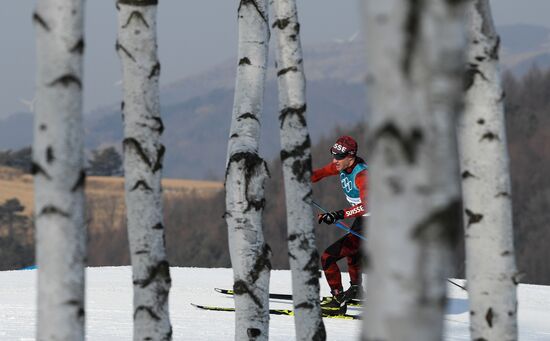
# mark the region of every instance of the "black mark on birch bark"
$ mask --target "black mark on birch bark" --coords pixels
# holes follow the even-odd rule
[[[298,72],[298,68],[296,66],[292,66],[290,67],[289,67],[282,69],[277,72],[277,75],[278,77],[287,73],[288,72]]]
[[[143,16],[143,15],[141,12],[137,11],[132,11],[128,18],[126,22],[122,27],[123,28],[124,28],[128,27],[130,23],[134,18],[139,21],[141,21],[148,29],[149,27],[149,25]]]
[[[474,84],[476,75],[478,75],[487,82],[488,80],[485,76],[479,69],[478,65],[477,64],[469,63],[464,74],[464,80],[463,82],[465,91],[469,90],[473,84]]]
[[[72,192],[78,191],[77,190],[85,187],[86,178],[86,174],[84,170],[80,170],[78,179],[77,180],[71,189]]]
[[[285,29],[290,23],[290,18],[281,18],[283,19],[279,19],[273,22],[272,27],[273,28],[278,28],[281,30]]]
[[[489,327],[492,328],[493,324],[492,322],[493,322],[494,315],[492,309],[493,308],[489,308],[485,316],[485,318]]]
[[[315,333],[312,339],[312,341],[325,341],[326,339],[326,332],[324,324],[322,320],[320,320]]]
[[[240,152],[232,155],[229,159],[226,170],[225,178],[227,179],[228,173],[232,163],[238,163],[244,160],[244,170],[245,190],[247,201],[247,206],[244,212],[248,212],[249,210],[253,208],[257,211],[264,208],[265,204],[265,197],[258,200],[253,200],[249,198],[248,190],[250,183],[255,175],[261,174],[260,168],[263,167],[269,178],[269,172],[265,161],[254,152]]]
[[[156,321],[160,321],[160,317],[155,313],[152,307],[141,305],[142,306],[138,306],[135,310],[133,318],[135,320],[139,312],[146,312],[150,317]]]
[[[162,223],[158,223],[151,228],[154,230],[163,230],[164,228],[163,224]]]
[[[241,295],[248,294],[257,306],[263,308],[263,304],[262,304],[257,296],[250,290],[245,281],[241,280],[238,280],[234,282],[233,289],[235,295]]]
[[[387,182],[388,186],[391,190],[394,195],[396,195],[401,194],[404,190],[403,184],[401,179],[397,177],[392,176],[388,178]]]
[[[300,30],[300,25],[299,23],[295,23],[294,28],[296,36],[297,35],[299,34]]]
[[[159,149],[157,149],[157,154],[156,161],[152,168],[152,172],[154,173],[161,169],[162,169],[162,165],[163,159],[166,149],[164,145],[160,145]]]
[[[118,0],[117,5],[120,4],[136,6],[151,6],[156,5],[158,4],[158,0]]]
[[[268,244],[264,244],[261,249],[261,252],[257,255],[256,260],[253,266],[249,275],[252,283],[256,282],[260,276],[262,272],[266,271],[270,271],[272,268],[271,262],[270,260],[272,251]]]
[[[152,129],[157,132],[158,132],[159,136],[160,134],[161,136],[164,131],[164,125],[162,119],[159,117],[152,117],[152,121],[153,119],[157,124],[157,126],[153,128]]]
[[[39,215],[39,216],[48,215],[59,215],[66,218],[70,218],[70,214],[57,207],[53,205],[49,205],[42,208],[42,209]]]
[[[498,61],[499,59],[499,55],[500,41],[500,36],[497,35],[495,39],[494,38],[494,43],[490,50],[489,57],[493,60]]]
[[[49,26],[46,22],[39,14],[35,12],[33,15],[33,21],[40,26],[46,31],[50,31],[50,27]]]
[[[481,118],[479,119],[478,119],[477,123],[480,125],[484,125],[485,124],[485,120]]]
[[[306,251],[310,254],[310,257],[308,261],[304,267],[303,270],[310,274],[311,278],[310,279],[306,284],[310,285],[314,285],[318,286],[319,284],[318,280],[319,264],[319,255],[316,248],[310,244]]]
[[[74,306],[76,309],[76,315],[78,319],[82,319],[85,315],[85,311],[83,307],[82,301],[78,300],[70,300],[64,303],[71,306]]]
[[[257,337],[261,335],[261,330],[256,328],[248,328],[247,331],[247,336],[252,339],[256,339]]]
[[[264,13],[259,7],[256,1],[257,0],[241,0],[238,8],[238,12],[240,12],[243,5],[245,6],[252,5],[261,17],[266,24],[268,25],[268,21]]]
[[[292,115],[296,115],[298,119],[302,126],[306,126],[305,114],[307,107],[305,103],[302,106],[298,107],[287,107],[281,110],[279,115],[280,127],[282,130],[285,120]]]
[[[412,237],[416,239],[429,240],[436,238],[445,242],[452,246],[456,245],[460,239],[461,231],[459,221],[460,223],[460,214],[461,204],[459,200],[453,200],[443,207],[435,210],[423,221],[422,221],[415,226],[412,232]]]
[[[135,184],[130,190],[130,192],[134,191],[141,187],[144,190],[148,191],[152,191],[152,189],[147,183],[145,180],[140,180],[135,183]]]
[[[67,87],[71,85],[71,84],[75,84],[79,87],[77,88],[82,88],[82,85],[80,79],[74,75],[70,74],[66,74],[56,79],[47,85],[50,86],[55,86],[59,84],[65,87]]]
[[[404,32],[406,36],[402,64],[402,70],[407,77],[410,76],[410,71],[418,40],[419,40],[421,15],[423,4],[423,0],[410,0],[408,3],[407,17],[405,23]]]
[[[34,175],[41,175],[45,177],[46,179],[51,180],[51,178],[49,174],[37,163],[36,162],[32,162],[31,169],[31,174]]]
[[[81,37],[78,41],[70,50],[71,53],[83,54],[85,46],[83,37],[82,39]]]
[[[251,62],[249,58],[245,57],[240,59],[238,65],[251,65]]]
[[[496,194],[495,198],[503,197],[508,198],[510,197],[510,193],[503,191],[504,192],[500,192]]]
[[[138,285],[142,288],[145,288],[154,282],[167,284],[171,283],[171,280],[169,270],[169,262],[165,260],[160,262],[153,266],[149,266],[147,270],[147,278],[139,280],[134,280],[133,284]]]
[[[153,67],[151,70],[150,74],[148,75],[148,79],[153,79],[151,78],[156,77],[160,75],[161,66],[160,62],[157,61],[157,62]]]
[[[501,92],[501,96],[497,99],[497,103],[500,103],[504,101],[506,97],[506,94],[504,90]]]
[[[483,219],[483,215],[481,214],[475,213],[468,209],[465,209],[465,212],[468,218],[468,221],[467,226],[478,223]]]
[[[255,120],[259,123],[257,116],[249,112],[242,114],[241,115],[237,117],[237,121],[239,121],[239,122],[243,119],[251,119]]]
[[[308,302],[304,302],[297,304],[295,307],[296,311],[298,309],[308,309],[310,310],[314,308],[314,305],[312,303]]]
[[[53,148],[50,146],[48,146],[46,150],[46,160],[48,164],[50,164],[55,160],[54,151],[53,153]]]
[[[149,159],[142,147],[140,143],[134,138],[125,138],[123,141],[123,147],[124,149],[132,147],[145,164],[151,169],[152,167],[151,161]]]
[[[308,135],[301,145],[296,146],[292,151],[282,150],[280,154],[282,163],[285,163],[286,159],[293,158],[294,160],[291,167],[292,173],[296,178],[298,182],[305,182],[311,173],[312,166],[311,163],[311,157],[310,153],[305,153],[310,149],[311,143]],[[305,159],[304,156],[308,156]]]
[[[419,128],[412,128],[410,132],[409,136],[405,136],[397,126],[393,123],[388,123],[377,131],[374,137],[375,141],[386,137],[396,141],[399,145],[403,152],[406,159],[410,164],[415,164],[419,147],[419,146],[423,141],[423,131]]]
[[[130,52],[122,45],[117,41],[115,47],[115,48],[117,52],[121,51],[129,58],[134,62],[136,62],[136,60]]]
[[[498,135],[492,132],[487,132],[481,137],[480,142],[484,140],[487,140],[491,142],[491,141],[496,140],[500,141],[500,139]]]
[[[476,178],[472,173],[467,170],[465,171],[461,174],[463,180],[470,178]]]

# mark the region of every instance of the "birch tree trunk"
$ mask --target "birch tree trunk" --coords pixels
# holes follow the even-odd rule
[[[32,171],[34,175],[35,187],[36,255],[38,269],[38,293],[37,340],[85,340],[85,320],[84,299],[86,250],[86,232],[84,220],[85,208],[84,194],[85,174],[83,166],[82,87],[84,39],[83,21],[84,9],[83,0],[40,0],[37,4],[33,19],[36,29],[37,57],[36,104]]]
[[[124,142],[125,196],[127,211],[128,234],[130,246],[134,291],[134,340],[170,340],[172,336],[172,329],[169,317],[168,299],[171,281],[165,247],[165,235],[162,212],[162,198],[161,175],[163,156],[166,150],[159,140],[164,128],[160,115],[159,84],[160,64],[157,57],[156,24],[157,0],[118,0],[118,40],[116,46],[122,64],[124,95],[122,105],[124,124]]]
[[[268,340],[269,322],[269,284],[271,265],[271,250],[264,240],[261,220],[265,204],[264,189],[265,180],[269,176],[266,162],[258,155],[260,126],[267,66],[268,48],[270,34],[268,20],[268,0],[241,0],[238,9],[238,26],[239,30],[238,53],[238,62],[232,118],[228,148],[228,156],[225,180],[226,198],[226,208],[225,217],[228,228],[228,235],[230,254],[234,275],[235,306],[236,310],[235,327],[235,340]]]
[[[452,265],[451,253],[460,235],[460,202],[459,169],[455,135],[456,116],[461,109],[462,97],[463,52],[465,47],[463,1],[428,0],[424,1],[390,0],[383,1],[365,0],[368,70],[367,83],[371,108],[369,143],[370,206],[373,213],[370,218],[367,247],[367,263],[368,285],[363,340],[410,340],[429,341],[442,339],[443,317],[446,299],[446,280]]]
[[[469,0],[468,4],[469,26],[469,44],[466,77],[466,84],[465,112],[460,118],[458,127],[461,162],[466,254],[468,289],[470,304],[470,327],[472,340],[517,340],[517,303],[516,288],[518,283],[514,249],[509,164],[507,149],[503,102],[504,98],[498,65],[499,39],[492,20],[489,1],[485,0]]]
[[[275,18],[272,27],[276,33],[277,42],[276,65],[279,95],[279,113],[282,163],[286,198],[289,258],[292,275],[292,287],[295,315],[296,340],[326,340],[326,332],[321,316],[319,278],[319,257],[316,247],[313,221],[311,178],[311,144],[306,122],[305,80],[296,4],[295,0],[270,0]]]

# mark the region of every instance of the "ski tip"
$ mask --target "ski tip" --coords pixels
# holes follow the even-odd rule
[[[223,293],[223,290],[219,288],[214,288],[215,291],[219,293]]]

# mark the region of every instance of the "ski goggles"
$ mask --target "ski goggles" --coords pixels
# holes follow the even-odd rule
[[[337,160],[341,160],[345,158],[350,154],[346,153],[334,153],[331,149],[331,154],[334,159]]]

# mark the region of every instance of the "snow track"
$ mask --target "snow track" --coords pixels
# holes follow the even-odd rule
[[[214,292],[215,287],[232,288],[232,269],[183,268],[171,268],[172,284],[169,303],[174,340],[234,340],[234,315],[226,312],[203,311],[193,307],[189,303],[210,305],[233,306],[233,298]],[[132,291],[130,267],[87,268],[86,312],[87,316],[86,331],[88,340],[114,341],[132,339]],[[35,340],[36,279],[36,270],[0,272],[0,340]],[[519,303],[519,328],[521,340],[550,341],[550,288],[545,286],[527,285],[520,285],[518,293]],[[449,284],[449,304],[447,309],[445,341],[469,340],[468,319],[468,304],[466,292]],[[362,321],[324,319],[327,332],[327,340],[358,340]],[[286,341],[295,339],[294,318],[286,316],[272,316],[270,322],[270,340]],[[270,291],[275,292],[290,293],[290,271],[272,271]],[[272,300],[270,308],[277,309],[292,309],[292,304],[279,300]],[[320,279],[322,295],[328,295],[329,290],[324,279]],[[360,307],[349,307],[347,313],[356,314],[361,312]],[[347,275],[344,274],[343,282],[347,282]]]

